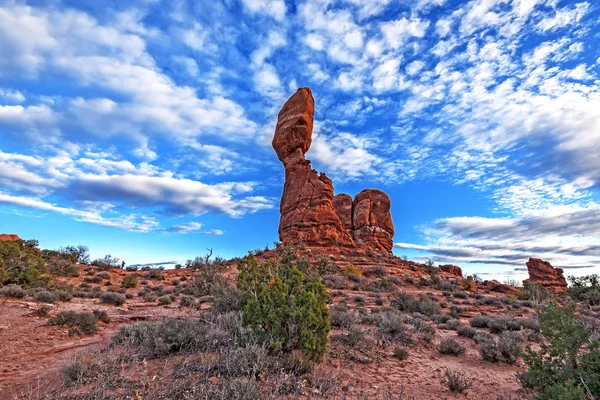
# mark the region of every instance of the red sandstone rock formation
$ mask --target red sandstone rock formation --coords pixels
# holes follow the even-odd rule
[[[314,102],[310,88],[300,88],[284,105],[279,113],[277,125],[272,145],[285,169],[285,184],[280,206],[279,238],[285,244],[297,245],[303,243],[308,246],[321,247],[333,246],[371,248],[392,253],[394,229],[390,213],[390,199],[384,192],[372,189],[362,190],[353,201],[351,195],[343,194],[335,196],[332,182],[324,173],[318,174],[304,155],[311,146],[314,109]]]
[[[495,280],[487,280],[483,282],[483,284],[486,289],[490,291],[508,294],[510,294],[518,292],[518,289],[514,287],[509,285],[503,284]]]
[[[534,258],[530,258],[528,262],[526,263],[529,275],[529,279],[525,280],[524,283],[529,282],[538,284],[546,288],[547,290],[556,293],[568,291],[567,283],[563,275],[563,270],[560,268],[554,268],[549,262]]]
[[[448,264],[446,265],[440,265],[439,268],[443,271],[462,278],[463,277],[462,270],[460,267],[454,265]]]
[[[390,211],[391,202],[387,194],[379,190],[371,189],[365,189],[356,196],[353,202],[352,222],[353,228],[352,235],[355,241],[358,246],[370,246],[379,249],[385,250],[391,253],[393,246],[394,227],[392,221]]]
[[[308,150],[311,143],[314,111],[314,102],[310,88],[301,88],[287,101],[279,113],[277,126],[272,144],[285,169],[285,184],[280,206],[279,238],[285,244],[297,245],[303,243],[309,246],[341,246],[354,247],[354,241],[342,224],[333,206],[334,191],[332,182],[324,173],[318,174],[316,170],[312,169],[310,161],[305,159],[304,155]]]
[[[0,234],[0,241],[16,241],[20,240],[19,236],[15,234]]]

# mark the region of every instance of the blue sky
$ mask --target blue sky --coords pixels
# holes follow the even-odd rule
[[[69,244],[87,244],[95,258],[110,253],[132,264],[188,259],[212,247],[216,255],[235,256],[277,240],[278,204],[283,184],[283,168],[270,145],[279,108],[297,87],[310,86],[316,101],[315,128],[308,158],[334,181],[336,192],[355,194],[365,187],[381,188],[390,195],[396,232],[394,253],[412,258],[461,265],[466,272],[496,277],[523,276],[524,262],[531,256],[543,258],[575,275],[600,271],[600,7],[590,1],[525,0],[415,0],[343,0],[111,1],[72,1],[0,1],[0,231],[40,240],[42,247],[54,248]]]

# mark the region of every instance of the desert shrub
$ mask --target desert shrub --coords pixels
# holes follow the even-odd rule
[[[183,307],[191,307],[193,306],[195,302],[193,297],[191,296],[185,295],[180,297],[179,304]]]
[[[184,277],[183,275],[180,279],[180,281],[184,282],[188,280],[188,277],[184,275]]]
[[[440,325],[439,328],[442,329],[453,330],[457,330],[460,325],[460,321],[456,319],[452,318],[445,323]]]
[[[358,304],[364,304],[366,301],[365,297],[361,295],[355,295],[353,299]]]
[[[98,317],[93,313],[78,313],[71,311],[64,312],[60,312],[49,320],[49,325],[65,326],[75,328],[70,331],[70,333],[78,333],[89,334],[97,332],[97,328]]]
[[[522,344],[521,346],[522,338],[518,332],[504,332],[499,335],[498,344],[498,349],[500,353],[501,359],[504,363],[514,364],[522,354]]]
[[[221,285],[214,285],[211,289],[211,295],[213,296],[212,311],[218,313],[224,313],[232,311],[240,311],[243,298],[243,295],[241,290],[235,287],[219,284]]]
[[[512,318],[492,318],[488,323],[488,327],[492,333],[501,333],[507,331],[516,331],[520,330],[521,326],[520,322],[516,319]]]
[[[453,294],[453,297],[462,299],[466,299],[468,297],[466,293],[461,292],[457,292]]]
[[[91,264],[99,268],[104,270],[108,270],[111,268],[120,268],[124,266],[124,262],[110,255],[107,255],[103,258],[94,260]]]
[[[105,310],[93,310],[93,314],[95,315],[98,320],[104,323],[110,323],[110,318],[108,314]]]
[[[216,316],[214,320],[207,323],[192,319],[182,320],[169,319],[159,322],[142,322],[121,326],[111,340],[111,346],[121,346],[137,350],[141,356],[152,359],[180,353],[193,353],[232,345],[240,340],[241,318],[238,313],[229,313]]]
[[[441,384],[446,387],[452,392],[464,394],[470,389],[472,385],[472,381],[466,377],[464,373],[457,371],[453,371],[446,369],[443,376],[441,380]]]
[[[353,325],[348,328],[348,331],[347,335],[345,335],[344,339],[346,343],[353,347],[357,346],[365,341],[365,333],[360,327],[356,325]]]
[[[450,292],[454,290],[454,286],[450,281],[446,280],[440,280],[437,285],[437,288],[442,291]]]
[[[242,306],[244,323],[250,327],[257,336],[273,349],[288,352],[299,350],[310,360],[318,361],[322,359],[326,349],[327,337],[330,328],[329,311],[326,306],[328,298],[325,287],[318,278],[304,275],[298,267],[299,261],[293,257],[280,257],[273,262],[266,262],[259,265],[255,257],[250,255],[238,262],[239,274],[237,284],[243,295]]]
[[[46,271],[45,262],[38,247],[38,242],[34,240],[20,240],[18,241],[12,241],[0,242],[0,269],[2,269],[2,280],[1,284],[17,284],[27,289],[36,286],[42,286],[49,281],[41,275]]]
[[[405,324],[407,318],[395,312],[389,311],[381,314],[379,321],[377,333],[381,338],[392,341],[396,341],[406,345],[412,344],[413,340],[412,336]]]
[[[48,272],[56,276],[71,277],[75,277],[79,275],[79,268],[69,259],[58,257],[52,257],[47,263]]]
[[[574,307],[561,307],[555,304],[550,304],[540,308],[539,319],[540,331],[545,340],[540,345],[540,349],[537,353],[528,348],[524,356],[525,363],[528,367],[528,379],[537,392],[537,399],[559,400],[559,399],[592,398],[600,393],[600,339],[592,339],[592,334],[575,312]]]
[[[143,296],[144,303],[145,302],[154,302],[157,300],[158,296],[152,293],[148,293]]]
[[[102,279],[110,280],[111,278],[111,276],[109,272],[107,271],[102,271],[95,275],[98,277]]]
[[[137,278],[135,275],[131,274],[124,277],[121,283],[121,287],[124,288],[133,288],[137,287]]]
[[[550,296],[545,287],[539,284],[532,282],[525,282],[522,289],[519,290],[518,294],[518,298],[522,300],[527,300],[531,301],[535,304],[539,304],[545,302]]]
[[[35,312],[35,315],[42,317],[47,317],[52,308],[52,307],[46,304],[39,304]]]
[[[73,264],[85,264],[89,263],[89,251],[88,247],[81,245],[76,246],[68,246],[59,248],[53,255],[57,255],[61,258],[68,261]]]
[[[404,347],[396,346],[393,350],[393,351],[392,355],[399,360],[404,360],[408,358],[408,352]]]
[[[491,317],[483,315],[480,315],[473,317],[469,322],[472,327],[477,328],[487,328],[489,323],[491,319]]]
[[[473,339],[477,333],[477,330],[471,327],[463,326],[461,326],[457,328],[457,335],[467,337]]]
[[[474,279],[473,280],[467,279],[461,279],[458,283],[459,287],[460,287],[463,289],[471,292],[476,290],[476,283]]]
[[[382,306],[384,304],[384,300],[383,299],[379,293],[377,293],[375,297],[375,301],[376,305]]]
[[[172,302],[171,298],[168,296],[163,296],[158,298],[158,304],[161,305],[170,305]]]
[[[588,302],[591,306],[600,305],[600,277],[596,274],[583,276],[580,277],[570,276],[568,278],[571,284],[569,291],[572,297],[577,300]]]
[[[126,300],[127,299],[123,296],[119,294],[110,292],[105,292],[100,296],[100,300],[102,303],[116,305],[116,306],[120,306],[124,304]]]
[[[347,264],[345,268],[344,269],[344,274],[350,278],[350,277],[359,278],[363,276],[363,275],[362,271],[353,264]]]
[[[96,276],[89,277],[85,277],[84,280],[85,283],[99,283],[104,279],[101,277],[96,275]]]
[[[61,370],[61,375],[64,383],[67,387],[79,384],[87,383],[90,380],[97,374],[99,367],[94,361],[91,355],[84,355],[73,358],[66,363]]]
[[[372,274],[379,277],[383,277],[387,276],[387,269],[384,265],[378,264],[374,266],[369,270],[369,274]]]
[[[162,270],[158,269],[151,269],[145,274],[145,278],[147,279],[156,280],[164,280],[165,278],[162,273]]]
[[[348,328],[354,324],[356,319],[355,314],[349,310],[346,304],[342,302],[332,306],[330,310],[330,325],[336,327],[344,328]]]
[[[42,291],[37,291],[33,296],[36,301],[40,302],[49,303],[53,303],[57,301],[58,301],[58,295],[54,292],[49,291],[45,290],[40,290]]]
[[[441,341],[437,348],[440,353],[443,354],[457,356],[464,354],[465,350],[464,346],[463,346],[453,338],[446,338]]]
[[[478,341],[480,348],[480,354],[483,360],[494,362],[499,362],[501,358],[500,352],[498,348],[497,342],[492,338],[486,338],[480,337]]]
[[[8,285],[0,288],[0,297],[15,298],[22,298],[26,296],[27,294],[25,290],[20,286],[15,284],[10,284]]]
[[[416,299],[412,296],[406,293],[399,291],[401,292],[396,293],[392,300],[392,303],[398,310],[412,313],[413,312],[418,312],[429,317],[440,314],[441,310],[438,304],[428,297],[423,295],[418,299]]]
[[[332,274],[327,274],[322,277],[322,281],[325,286],[335,289],[345,289],[348,285],[347,281],[343,276]]]

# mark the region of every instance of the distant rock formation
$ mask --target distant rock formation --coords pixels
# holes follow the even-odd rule
[[[279,235],[281,243],[293,245],[303,244],[315,247],[329,247],[370,248],[392,253],[394,228],[390,212],[390,199],[383,191],[371,189],[363,190],[353,199],[348,193],[335,196],[332,181],[323,173],[319,174],[311,166],[311,162],[304,157],[311,144],[314,113],[314,101],[310,88],[300,88],[293,96],[288,99],[279,113],[277,125],[272,145],[285,169],[285,183],[280,205],[280,214]]]
[[[17,241],[21,240],[18,235],[14,234],[0,234],[0,241]]]
[[[439,268],[443,271],[462,278],[463,277],[462,270],[460,267],[453,265],[449,264],[445,264],[447,265],[440,265]]]
[[[486,289],[490,291],[502,293],[507,294],[513,294],[518,292],[518,289],[512,286],[504,284],[501,283],[496,280],[487,280],[482,283],[485,288]]]
[[[526,264],[529,275],[529,279],[525,280],[524,283],[530,282],[538,284],[546,288],[548,291],[556,293],[564,292],[568,290],[568,286],[566,280],[563,275],[563,270],[560,268],[554,268],[549,262],[534,258],[530,258]]]

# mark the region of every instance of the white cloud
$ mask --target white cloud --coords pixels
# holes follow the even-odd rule
[[[587,14],[590,9],[590,4],[586,2],[582,2],[576,4],[571,7],[567,7],[557,10],[554,16],[549,18],[546,18],[540,21],[537,26],[541,31],[550,31],[562,28],[577,23]]]
[[[261,13],[266,14],[270,16],[279,21],[282,21],[285,17],[286,12],[286,8],[285,4],[283,0],[242,0],[242,2],[247,9],[253,13]]]
[[[416,18],[410,20],[404,17],[403,18],[385,23],[381,26],[381,30],[385,39],[387,44],[393,49],[397,49],[404,44],[408,40],[413,37],[420,38],[424,36],[429,25],[429,21]]]

